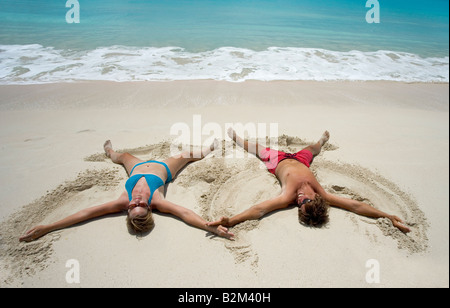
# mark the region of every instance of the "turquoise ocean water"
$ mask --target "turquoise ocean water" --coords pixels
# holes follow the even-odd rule
[[[255,80],[385,80],[429,82],[449,82],[449,0],[378,0],[379,11],[366,0],[124,0],[87,0],[71,1],[79,4],[79,23],[67,23],[66,14],[75,8],[67,0],[0,0],[0,84],[20,84],[91,80],[112,80],[117,81],[209,79],[235,81]],[[367,23],[366,14],[374,9],[372,17],[379,16],[379,23]]]

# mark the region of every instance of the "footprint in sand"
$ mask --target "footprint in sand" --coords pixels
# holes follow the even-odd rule
[[[84,129],[86,130],[81,130],[77,132],[77,134],[82,133],[90,133],[95,132],[95,130],[89,129]]]
[[[25,142],[39,141],[45,139],[45,137],[36,137],[32,138],[28,138],[23,141]]]

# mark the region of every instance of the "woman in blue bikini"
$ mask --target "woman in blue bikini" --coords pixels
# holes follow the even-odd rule
[[[129,228],[136,232],[149,232],[154,226],[152,210],[156,210],[177,216],[189,225],[211,232],[226,238],[231,238],[235,236],[222,226],[207,226],[207,222],[194,212],[164,199],[163,193],[164,185],[172,181],[172,175],[176,175],[181,169],[189,163],[203,159],[207,155],[214,149],[214,143],[210,148],[204,149],[199,153],[184,153],[167,159],[163,161],[143,161],[128,153],[119,153],[113,150],[110,140],[104,143],[105,154],[115,163],[123,165],[130,176],[125,185],[125,190],[118,199],[107,203],[82,210],[78,212],[52,224],[37,226],[26,232],[24,236],[20,237],[20,241],[32,241],[50,232],[68,227],[87,220],[113,213],[128,211],[127,221]]]

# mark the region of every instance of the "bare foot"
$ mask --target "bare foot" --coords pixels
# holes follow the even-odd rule
[[[241,147],[244,147],[245,145],[245,140],[237,135],[235,130],[230,127],[227,132],[229,137]]]
[[[220,143],[218,139],[216,138],[215,138],[213,143],[212,143],[210,147],[211,151],[215,151],[214,150],[219,148]]]
[[[327,131],[325,131],[319,141],[319,142],[321,145],[322,146],[329,140],[330,136],[329,132]]]
[[[104,143],[104,147],[105,153],[107,157],[110,157],[110,151],[114,149],[112,149],[112,144],[110,140],[108,140]]]
[[[233,140],[237,139],[236,138],[236,133],[233,128],[230,127],[227,132],[229,137]]]

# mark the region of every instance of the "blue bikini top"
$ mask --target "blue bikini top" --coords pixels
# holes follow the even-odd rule
[[[145,178],[149,187],[151,192],[150,197],[148,201],[148,205],[150,206],[153,194],[160,187],[172,181],[172,175],[167,165],[163,162],[155,161],[151,160],[146,162],[139,163],[134,166],[130,173],[130,178],[126,181],[125,186],[130,202],[132,199],[132,192],[135,186],[139,180],[143,177]],[[165,183],[161,178],[153,174],[138,174],[131,176],[135,168],[138,166],[147,163],[158,163],[164,166],[166,169],[168,177]]]

